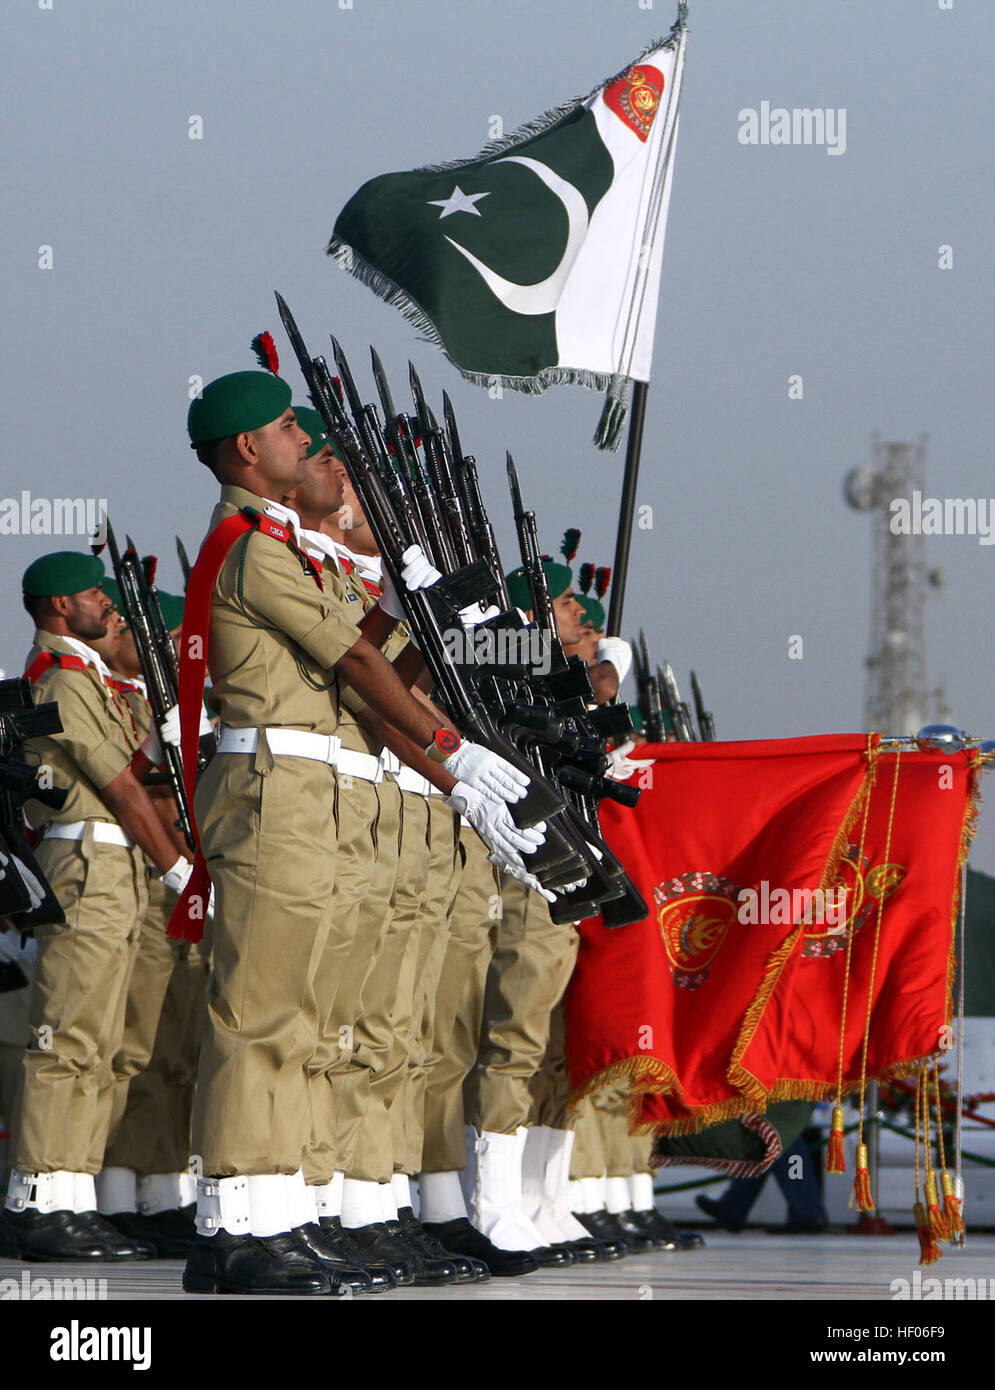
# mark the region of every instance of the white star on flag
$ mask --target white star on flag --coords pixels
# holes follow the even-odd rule
[[[457,184],[447,200],[429,200],[431,205],[439,206],[444,210],[439,214],[441,219],[458,212],[466,212],[480,217],[480,211],[475,207],[475,203],[484,197],[489,196],[488,192],[470,195],[465,194]]]

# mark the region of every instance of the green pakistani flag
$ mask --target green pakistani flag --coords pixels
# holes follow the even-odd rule
[[[338,215],[328,253],[423,330],[470,381],[539,393],[553,383],[578,383],[610,392],[597,437],[601,444],[617,445],[632,380],[649,381],[663,247],[677,129],[685,40],[686,0],[680,0],[678,19],[667,37],[589,95],[550,112],[469,160],[382,175],[361,186]]]

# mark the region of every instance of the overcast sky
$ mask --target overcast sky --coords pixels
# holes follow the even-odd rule
[[[107,496],[116,529],[162,557],[162,586],[179,588],[174,534],[196,551],[217,489],[185,443],[188,379],[251,367],[250,338],[268,327],[296,380],[271,295],[283,291],[315,352],[333,330],[364,371],[372,340],[401,392],[410,355],[436,402],[444,385],[455,402],[465,446],[475,452],[508,567],[515,560],[502,457],[511,448],[550,552],[570,524],[584,532],[578,560],[611,565],[623,459],[592,447],[601,398],[578,387],[495,400],[469,384],[399,316],[323,255],[335,215],[360,184],[376,174],[475,154],[497,114],[507,130],[600,83],[671,26],[673,0],[418,0],[169,0],[90,0],[18,1],[0,16],[3,112],[0,164],[7,205],[1,229],[3,497]],[[861,728],[870,617],[870,519],[847,510],[839,486],[848,468],[871,461],[870,434],[906,441],[928,433],[927,491],[940,496],[991,497],[992,385],[992,81],[995,5],[980,0],[708,0],[692,0],[685,85],[638,502],[654,507],[654,529],[635,533],[624,634],[645,626],[655,654],[669,658],[683,683],[694,665],[723,738],[771,737]],[[946,596],[928,604],[929,683],[944,684],[956,723],[994,737],[995,655],[986,637],[995,549],[968,535],[930,539],[928,561],[946,572]],[[739,143],[740,110],[772,106],[846,109],[846,151]],[[0,666],[20,671],[30,632],[17,595],[20,573],[50,543],[33,536],[0,536]],[[975,866],[995,872],[995,814],[988,814],[976,844]],[[804,637],[804,660],[788,660],[791,636]],[[804,399],[788,399],[791,375],[802,374]],[[953,269],[938,269],[940,245],[953,247]],[[52,269],[39,269],[40,247],[52,247]],[[203,139],[188,139],[193,115],[202,118]]]

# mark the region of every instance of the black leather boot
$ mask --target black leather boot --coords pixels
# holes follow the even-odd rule
[[[134,1212],[123,1212],[106,1215],[104,1219],[122,1236],[151,1245],[159,1258],[185,1258],[192,1247],[196,1236],[196,1228],[193,1221],[174,1208],[150,1215]]]
[[[154,1245],[143,1240],[123,1234],[111,1224],[107,1218],[94,1211],[75,1214],[75,1221],[79,1227],[89,1231],[95,1239],[100,1241],[108,1251],[106,1258],[116,1261],[142,1260],[155,1258],[156,1252]]]
[[[425,1230],[414,1214],[413,1207],[398,1208],[398,1219],[407,1240],[420,1252],[434,1259],[452,1263],[457,1271],[456,1283],[466,1283],[490,1279],[490,1271],[485,1263],[462,1253],[447,1250],[439,1239]]]
[[[658,1250],[677,1250],[677,1242],[669,1238],[654,1234],[647,1230],[631,1208],[615,1214],[620,1230],[627,1241],[636,1242],[643,1240],[649,1242],[649,1249]]]
[[[532,1253],[525,1251],[506,1251],[497,1247],[464,1217],[441,1223],[423,1222],[423,1229],[438,1240],[447,1251],[462,1254],[484,1264],[494,1277],[513,1277],[533,1272],[539,1268],[539,1263]]]
[[[344,1234],[353,1242],[358,1256],[366,1268],[370,1268],[367,1259],[388,1267],[398,1285],[408,1286],[416,1283],[416,1269],[417,1257],[415,1252],[391,1235],[384,1221],[357,1227],[343,1227]]]
[[[655,1235],[674,1242],[678,1250],[688,1250],[702,1247],[704,1242],[701,1236],[695,1232],[684,1232],[677,1229],[669,1220],[656,1210],[639,1209],[634,1213],[640,1225],[651,1235]]]
[[[318,1257],[329,1272],[336,1275],[341,1284],[346,1285],[355,1293],[382,1292],[395,1287],[393,1279],[385,1269],[375,1274],[346,1256],[343,1241],[333,1231],[325,1230],[316,1221],[294,1229],[296,1233]]]
[[[332,1281],[316,1255],[289,1233],[270,1237],[234,1236],[220,1229],[213,1237],[197,1236],[188,1257],[182,1280],[184,1291],[194,1293],[325,1295],[333,1292]]]
[[[616,1215],[603,1208],[595,1212],[573,1212],[574,1217],[597,1239],[623,1244],[629,1254],[647,1253],[654,1248],[653,1241],[643,1233],[629,1235],[624,1232]]]
[[[105,1240],[94,1232],[87,1222],[80,1224],[74,1212],[64,1210],[44,1213],[30,1207],[20,1211],[6,1210],[0,1213],[0,1256],[15,1257],[30,1261],[83,1262],[105,1261],[113,1258]]]
[[[416,1286],[423,1287],[447,1286],[458,1282],[458,1271],[452,1260],[444,1259],[424,1253],[418,1249],[417,1241],[409,1242],[403,1227],[399,1220],[393,1219],[384,1223],[389,1236],[411,1252],[413,1266],[415,1274],[414,1282]]]

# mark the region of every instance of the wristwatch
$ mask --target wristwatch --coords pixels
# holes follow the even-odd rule
[[[446,728],[437,729],[432,741],[424,751],[429,759],[440,764],[445,763],[448,758],[458,750],[462,742],[460,736],[450,729]]]

